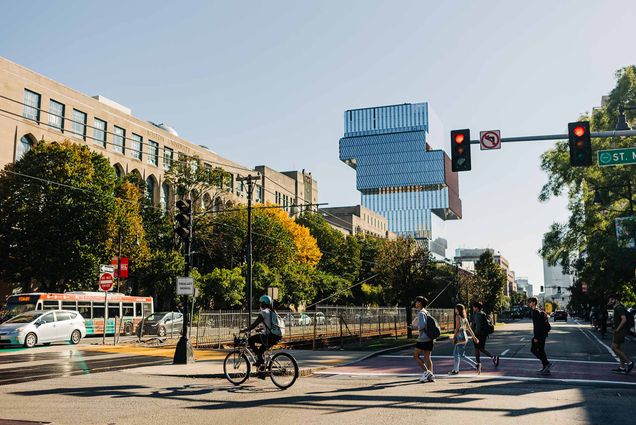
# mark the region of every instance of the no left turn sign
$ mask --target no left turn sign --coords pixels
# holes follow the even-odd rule
[[[500,130],[492,130],[488,131],[480,131],[480,144],[481,150],[485,150],[500,149],[501,147],[501,139]]]

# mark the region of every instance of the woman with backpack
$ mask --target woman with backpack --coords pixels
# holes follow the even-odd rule
[[[482,311],[483,307],[482,303],[478,301],[472,302],[473,318],[471,325],[478,338],[474,341],[474,345],[477,373],[480,374],[482,370],[481,359],[481,353],[482,353],[490,357],[495,367],[499,367],[500,357],[492,354],[485,347],[486,341],[488,337],[494,330],[494,326],[486,314]]]
[[[428,323],[434,321],[425,308],[429,302],[424,296],[417,296],[415,299],[415,308],[419,311],[410,328],[419,332],[413,357],[421,368],[423,372],[419,380],[421,382],[434,382],[435,378],[433,372],[433,366],[431,356],[434,344],[434,335],[435,330],[433,325],[428,330]],[[419,356],[423,354],[424,360]],[[428,331],[431,335],[427,334]]]
[[[250,336],[247,343],[257,356],[257,360],[254,365],[258,367],[263,366],[264,360],[263,355],[267,349],[277,344],[282,338],[284,330],[281,325],[281,321],[273,308],[273,299],[267,295],[264,295],[259,298],[260,306],[260,310],[259,314],[252,324],[242,331],[250,331],[255,328],[260,324],[263,324],[264,328],[263,332]]]
[[[468,340],[468,334],[471,335],[476,344],[479,344],[479,340],[473,331],[467,318],[467,314],[465,306],[462,304],[457,304],[455,310],[455,331],[452,338],[454,363],[453,369],[447,374],[452,375],[457,375],[459,372],[460,365],[462,358],[473,367],[477,369],[477,365],[465,355],[465,351]]]

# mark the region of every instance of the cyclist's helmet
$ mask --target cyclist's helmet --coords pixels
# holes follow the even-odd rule
[[[263,295],[259,298],[259,302],[266,304],[271,306],[273,303],[273,301],[271,297],[267,295]]]

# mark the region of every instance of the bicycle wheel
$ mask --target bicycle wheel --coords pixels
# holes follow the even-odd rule
[[[292,386],[295,382],[299,375],[299,369],[296,360],[290,354],[283,352],[276,354],[273,356],[269,365],[269,372],[272,382],[278,387],[282,389],[286,389]]]
[[[234,385],[239,385],[245,382],[248,378],[250,374],[251,365],[244,353],[238,350],[229,353],[225,359],[223,365],[225,377]]]

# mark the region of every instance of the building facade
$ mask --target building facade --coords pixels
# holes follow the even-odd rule
[[[510,267],[509,261],[501,254],[490,248],[467,249],[461,248],[457,248],[454,258],[455,262],[459,262],[464,268],[471,271],[475,271],[475,264],[479,259],[481,255],[487,251],[490,251],[496,264],[500,265],[506,274],[507,280],[506,286],[504,288],[504,295],[509,296],[517,291],[517,286],[515,280],[515,272]]]
[[[387,219],[381,215],[361,205],[352,206],[321,208],[320,211],[327,222],[333,227],[348,235],[362,234],[375,236],[381,238],[395,239],[397,235],[389,230]]]
[[[560,309],[565,309],[570,301],[571,297],[571,291],[570,289],[573,284],[573,276],[565,273],[560,265],[550,266],[545,258],[543,261],[544,281],[544,298],[545,302],[551,301],[557,304]]]
[[[457,174],[451,171],[450,158],[441,150],[433,150],[427,142],[429,128],[427,103],[416,103],[349,110],[344,113],[344,136],[339,141],[340,159],[356,170],[356,185],[361,194],[361,205],[387,218],[389,230],[401,236],[410,237],[429,243],[433,238],[432,214],[444,220],[461,218],[461,202],[459,195]]]
[[[296,216],[305,210],[310,210],[315,211],[318,200],[318,185],[316,180],[312,177],[311,173],[304,170],[300,171],[291,171],[279,172],[263,165],[255,166],[255,170],[261,175],[262,198],[262,202],[267,203],[281,205],[291,216]]]
[[[528,297],[533,297],[533,285],[529,283],[529,279],[526,277],[519,277],[516,279],[517,291],[518,292],[524,292],[527,296]]]
[[[43,140],[48,142],[68,140],[85,145],[107,157],[118,175],[134,173],[146,182],[148,198],[157,206],[165,208],[174,202],[174,191],[164,180],[164,173],[182,156],[198,156],[206,167],[221,168],[230,174],[231,178],[225,193],[215,199],[204,196],[204,202],[215,203],[217,207],[247,203],[247,183],[239,181],[237,177],[257,174],[255,170],[220,156],[205,146],[195,144],[180,137],[174,129],[165,124],[158,124],[135,117],[130,109],[102,96],[88,96],[1,57],[0,58],[0,167],[20,159],[36,141]],[[280,173],[266,167],[268,175],[255,185],[254,198],[255,203],[271,202],[282,205],[286,202],[296,203],[300,200],[316,203],[318,196],[317,182],[309,175],[297,172]],[[284,179],[284,186],[289,188],[289,193],[275,187],[273,181],[279,178]],[[266,191],[266,186],[272,186],[272,195]]]

